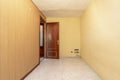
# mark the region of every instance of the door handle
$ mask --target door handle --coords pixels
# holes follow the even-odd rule
[[[59,45],[59,40],[57,40],[57,45]]]

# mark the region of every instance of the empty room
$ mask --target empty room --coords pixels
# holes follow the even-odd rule
[[[120,0],[10,0],[0,0],[0,80],[120,80]]]

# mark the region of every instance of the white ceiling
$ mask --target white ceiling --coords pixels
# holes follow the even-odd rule
[[[77,17],[81,16],[82,13],[86,8],[89,2],[89,0],[32,0],[35,4],[43,13],[46,17]]]

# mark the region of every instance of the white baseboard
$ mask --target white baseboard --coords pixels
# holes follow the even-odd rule
[[[82,57],[78,55],[76,56],[60,56],[60,58],[80,58]]]

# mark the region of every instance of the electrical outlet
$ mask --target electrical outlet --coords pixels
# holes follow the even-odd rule
[[[74,53],[79,53],[79,49],[74,49]]]

